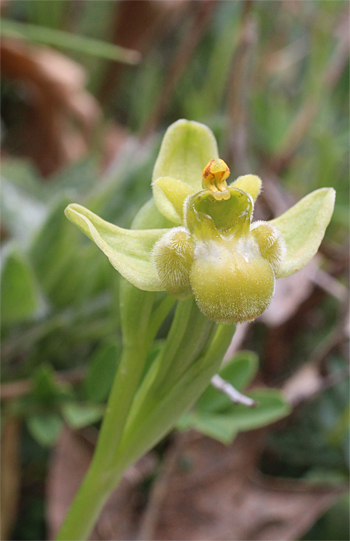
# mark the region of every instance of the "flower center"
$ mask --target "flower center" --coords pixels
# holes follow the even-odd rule
[[[202,240],[226,239],[233,236],[239,237],[248,233],[250,228],[250,222],[253,209],[253,204],[250,196],[238,188],[231,187],[227,189],[229,197],[224,199],[219,199],[215,198],[215,193],[209,190],[201,191],[188,198],[185,211],[186,226],[190,232]]]
[[[230,174],[230,170],[224,161],[220,159],[211,159],[208,163],[204,169],[202,175],[202,187],[212,192],[215,199],[219,201],[222,200],[228,200],[230,197],[230,193],[227,185],[226,180]]]

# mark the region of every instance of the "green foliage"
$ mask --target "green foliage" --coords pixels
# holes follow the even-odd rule
[[[186,414],[182,417],[177,426],[181,430],[188,430],[192,428],[225,444],[231,444],[238,432],[253,430],[270,424],[282,418],[290,413],[290,409],[283,397],[282,394],[275,390],[257,390],[246,395],[257,401],[258,405],[252,408],[242,405],[234,405],[221,413],[213,412],[213,413],[197,410]]]
[[[177,425],[180,430],[187,430],[192,428],[206,435],[214,438],[226,444],[231,443],[239,432],[255,429],[277,421],[290,413],[290,407],[279,391],[272,389],[255,390],[246,394],[257,402],[257,406],[249,407],[232,403],[228,397],[213,387],[209,387],[202,395],[196,404],[194,410],[187,413],[181,418]],[[240,352],[219,371],[219,375],[234,386],[238,390],[243,391],[256,374],[258,367],[257,357],[252,352]]]
[[[60,48],[73,50],[81,53],[93,55],[106,59],[131,64],[137,64],[141,57],[137,51],[128,50],[118,46],[98,40],[77,35],[51,28],[28,24],[23,24],[8,20],[2,19],[1,24],[1,31],[4,36],[11,37],[18,37],[38,43],[55,46]],[[52,2],[58,5],[64,2]],[[39,4],[47,5],[48,3],[39,2]],[[58,19],[53,18],[54,22]]]
[[[55,381],[55,373],[52,367],[44,364],[37,368],[33,376],[33,388],[31,396],[34,402],[44,408],[54,407],[56,403],[60,403],[61,402],[70,396],[70,387],[59,384]]]
[[[40,298],[38,285],[36,281],[35,275],[29,261],[19,248],[13,248],[7,255],[2,263],[1,279],[2,301],[2,320],[3,324],[11,324],[30,319],[37,315],[40,307]]]
[[[50,413],[44,413],[40,414],[34,414],[28,418],[26,423],[29,431],[36,441],[45,447],[53,446],[56,442],[60,434],[64,424],[62,418],[58,414]]]
[[[88,372],[84,384],[84,388],[87,399],[96,402],[104,402],[108,397],[116,371],[120,361],[121,347],[120,342],[108,342],[106,343],[102,343],[92,357],[89,363]]]
[[[62,414],[64,419],[67,423],[73,430],[77,430],[94,423],[98,421],[102,418],[104,412],[104,408],[98,405],[94,404],[87,404],[75,402],[65,402],[62,406]]]
[[[222,378],[230,383],[239,391],[243,392],[249,384],[254,378],[258,370],[258,358],[253,352],[247,351],[241,351],[235,355],[235,357],[227,362],[221,369],[219,373]],[[228,397],[211,386],[209,386],[203,394],[197,403],[198,409],[203,412],[222,412],[233,405]]]

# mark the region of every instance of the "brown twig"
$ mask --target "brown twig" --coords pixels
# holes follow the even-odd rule
[[[208,25],[213,10],[217,3],[216,0],[203,0],[194,6],[195,10],[192,23],[188,28],[187,33],[181,42],[169,67],[167,75],[164,82],[162,90],[155,107],[152,111],[142,131],[142,138],[146,138],[155,130],[166,111],[172,96],[201,39]]]

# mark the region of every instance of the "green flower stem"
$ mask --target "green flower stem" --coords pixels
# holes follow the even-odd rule
[[[115,467],[115,458],[129,412],[142,375],[150,344],[148,328],[155,296],[155,293],[143,292],[122,279],[120,296],[123,334],[123,352],[119,368],[113,384],[101,429],[99,439],[89,471],[81,486],[62,527],[57,539],[64,540],[74,540],[85,539],[93,526],[99,513],[110,493],[119,481],[122,472]]]
[[[123,356],[111,392],[93,461],[62,527],[57,539],[62,541],[86,539],[93,527],[103,506],[111,492],[117,485],[125,469],[162,438],[172,427],[180,415],[192,405],[208,384],[212,375],[216,373],[234,331],[233,327],[218,327],[202,315],[193,299],[179,302],[167,340],[162,351],[139,388],[148,351],[157,329],[173,305],[173,300],[163,299],[156,309],[152,310],[156,294],[140,291],[124,280],[121,284],[121,307],[123,338]],[[213,326],[217,331],[213,337]]]
[[[148,337],[151,342],[154,339],[161,325],[172,308],[176,302],[175,298],[167,294],[166,294],[163,300],[159,304],[152,314],[149,324],[148,331]]]
[[[118,467],[123,471],[155,445],[175,424],[179,417],[189,409],[196,401],[208,385],[212,377],[219,369],[224,355],[228,348],[235,330],[235,325],[221,325],[216,328],[215,335],[210,345],[203,354],[190,365],[170,390],[160,395],[154,393],[154,388],[142,397],[143,389],[141,388],[135,400],[123,437],[118,455]],[[145,381],[142,386],[146,385]]]
[[[58,540],[83,540],[87,538],[96,521],[103,506],[112,491],[117,485],[123,472],[113,464],[123,430],[144,366],[146,352],[140,347],[124,350],[119,369],[112,388],[93,461],[66,517],[63,525],[57,537]]]
[[[64,541],[75,541],[87,539],[95,524],[99,515],[113,488],[110,484],[109,480],[104,478],[101,474],[100,468],[96,468],[91,465],[68,513],[56,539]]]
[[[113,465],[115,457],[132,402],[140,382],[150,345],[148,337],[148,328],[155,296],[155,294],[138,290],[128,282],[122,279],[120,290],[121,320],[123,335],[123,351],[121,361],[111,391],[95,454],[94,460],[102,463],[104,471],[109,469],[113,470]]]

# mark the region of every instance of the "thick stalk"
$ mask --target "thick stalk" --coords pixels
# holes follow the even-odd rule
[[[86,538],[94,524],[99,513],[110,493],[117,484],[120,476],[115,467],[115,459],[124,428],[133,400],[141,379],[150,343],[148,329],[155,294],[141,291],[125,281],[121,285],[121,293],[123,340],[123,352],[119,368],[112,387],[94,456],[87,475],[82,484],[75,498],[58,536],[59,540],[78,540]],[[87,512],[83,511],[86,504]],[[79,524],[84,521],[84,525]]]
[[[152,382],[148,392],[144,393],[142,387],[147,384],[145,379],[133,404],[119,449],[117,460],[119,469],[123,471],[158,442],[175,424],[178,418],[192,406],[208,385],[212,377],[219,369],[224,355],[232,339],[235,329],[235,325],[219,325],[210,345],[206,349],[205,353],[189,365],[178,381],[174,382],[173,386],[161,395],[156,391],[157,385]],[[174,364],[181,362],[180,358],[176,357]]]
[[[68,541],[86,539],[94,525],[104,504],[114,487],[119,483],[120,475],[113,464],[132,402],[140,381],[147,353],[140,343],[134,346],[124,349],[119,369],[112,388],[98,442],[91,465],[66,517],[57,539]]]
[[[57,539],[63,541],[86,539],[94,525],[103,506],[109,495],[118,483],[126,467],[159,440],[174,424],[179,416],[190,407],[209,382],[219,365],[231,338],[233,329],[228,328],[224,331],[225,339],[219,328],[213,340],[214,348],[206,343],[208,322],[199,312],[193,301],[184,301],[179,304],[166,345],[166,358],[162,357],[161,366],[154,366],[157,375],[159,368],[167,368],[171,380],[171,364],[178,375],[173,382],[173,387],[160,393],[157,382],[148,381],[148,375],[142,385],[143,390],[148,389],[144,397],[145,401],[141,398],[144,393],[139,391],[135,405],[135,396],[140,383],[149,346],[154,330],[150,333],[150,319],[154,296],[140,291],[125,282],[121,297],[123,337],[124,350],[120,366],[113,385],[94,458],[89,471],[75,499]],[[130,412],[135,409],[142,415],[139,420],[130,432]],[[184,373],[178,372],[178,363],[183,364]],[[125,440],[125,429],[128,433],[128,445]],[[200,357],[203,347],[206,351],[204,357]],[[192,356],[199,357],[190,362]]]
[[[90,467],[68,513],[56,539],[64,541],[78,541],[87,539],[94,526],[95,523],[112,489],[113,489],[98,469]],[[116,484],[119,481],[115,479]]]

